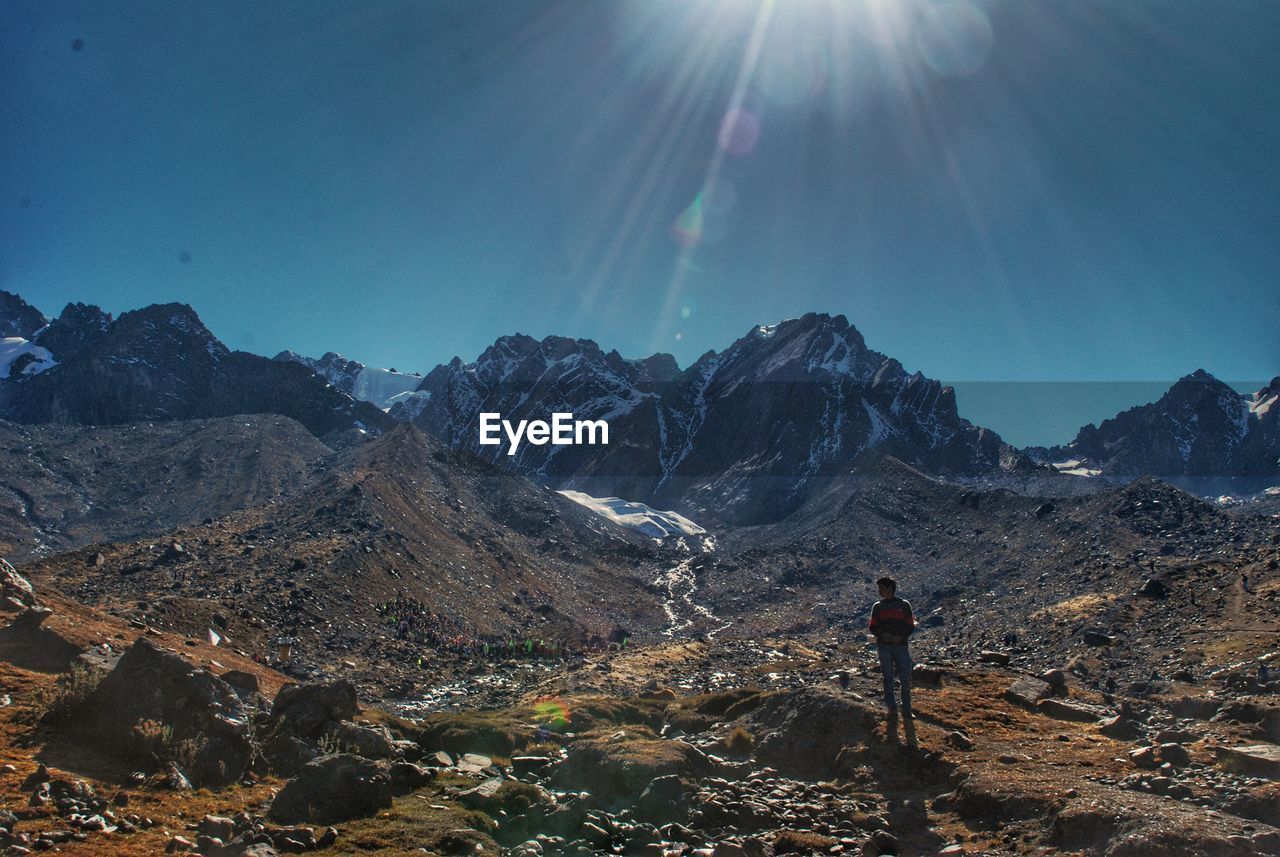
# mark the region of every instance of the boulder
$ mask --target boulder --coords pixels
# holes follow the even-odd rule
[[[279,733],[271,738],[262,748],[262,756],[271,772],[284,777],[292,777],[304,765],[321,755],[320,751],[312,745],[293,735],[285,733]]]
[[[1037,678],[1029,676],[1023,676],[1016,680],[1005,692],[1005,699],[1014,704],[1034,709],[1040,701],[1047,698],[1051,695],[1052,689],[1049,684]]]
[[[1061,669],[1050,669],[1039,676],[1041,680],[1050,685],[1056,695],[1066,695],[1068,691],[1068,684],[1067,675],[1065,671]]]
[[[392,780],[385,765],[351,754],[336,754],[319,757],[303,766],[296,777],[290,780],[273,800],[268,813],[273,820],[286,823],[339,821],[372,815],[392,805]]]
[[[1001,651],[988,650],[984,650],[979,653],[978,658],[980,662],[995,664],[1001,666],[1006,666],[1010,663],[1011,657],[1009,653]]]
[[[1215,751],[1219,765],[1229,771],[1280,780],[1280,745],[1270,744],[1257,744],[1242,746],[1216,746]]]
[[[1131,763],[1140,768],[1149,769],[1157,768],[1158,762],[1155,749],[1151,747],[1142,747],[1130,751],[1128,755]]]
[[[1115,642],[1115,637],[1095,629],[1087,629],[1082,634],[1082,640],[1086,645],[1095,646],[1112,646]]]
[[[385,726],[360,724],[344,722],[331,722],[325,726],[325,737],[335,745],[339,750],[372,759],[388,759],[395,755],[394,743],[390,733]]]
[[[436,770],[408,762],[400,761],[391,764],[389,772],[394,790],[401,792],[411,792],[421,788],[434,779],[436,775]]]
[[[0,559],[0,599],[11,599],[15,602],[29,608],[37,605],[34,589],[29,581],[4,559]]]
[[[96,738],[101,744],[129,756],[155,762],[171,761],[180,746],[187,761],[186,777],[199,786],[221,786],[240,779],[255,754],[249,727],[250,715],[231,686],[207,670],[194,667],[177,654],[159,647],[143,636],[130,647],[87,699],[75,721],[75,728]]]
[[[242,694],[256,694],[260,692],[258,677],[252,673],[241,670],[230,670],[219,676],[225,681]]]
[[[205,815],[197,825],[196,829],[198,834],[218,839],[224,843],[229,842],[235,835],[235,822],[230,818],[212,815]]]
[[[328,683],[315,683],[299,685],[286,685],[277,695],[273,703],[270,717],[276,728],[286,730],[305,738],[319,738],[329,721],[349,721],[359,712],[355,688],[349,681],[339,680]]]
[[[675,821],[682,821],[687,817],[689,809],[688,790],[678,775],[671,774],[653,778],[645,788],[635,806],[636,818],[659,825]]]
[[[1180,767],[1184,767],[1190,763],[1191,759],[1189,752],[1181,744],[1170,742],[1159,745],[1157,752],[1158,757],[1161,763],[1167,763],[1172,765],[1176,768]]]
[[[1088,723],[1096,723],[1110,713],[1105,708],[1080,702],[1050,697],[1041,700],[1035,704],[1037,711],[1051,717],[1075,722]]]
[[[492,758],[484,754],[472,753],[465,753],[458,759],[456,767],[461,771],[465,773],[479,773],[493,766]]]
[[[1114,716],[1100,721],[1099,732],[1108,737],[1119,740],[1133,740],[1142,734],[1142,724],[1136,713],[1128,702],[1123,702],[1118,713]]]

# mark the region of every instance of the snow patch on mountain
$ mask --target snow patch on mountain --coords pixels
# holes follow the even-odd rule
[[[379,368],[364,366],[354,380],[352,394],[355,399],[368,402],[384,410],[388,410],[397,396],[413,392],[421,382],[421,377]]]
[[[563,490],[557,493],[620,525],[658,539],[674,535],[705,535],[705,529],[676,512],[656,510],[643,503],[629,501],[616,497],[596,498],[579,491]]]
[[[289,351],[283,351],[274,359],[300,363],[307,366],[334,387],[346,393],[356,400],[370,403],[387,412],[399,399],[402,394],[412,393],[422,381],[421,376],[397,372],[393,370],[367,366],[355,360],[350,360],[335,352],[329,352],[317,360]]]
[[[1090,478],[1102,475],[1102,470],[1100,469],[1089,467],[1086,461],[1078,459],[1073,459],[1064,461],[1052,463],[1052,467],[1060,473],[1067,475]]]
[[[1269,412],[1280,400],[1280,392],[1263,397],[1264,391],[1259,391],[1247,403],[1248,410],[1254,416],[1260,418]]]
[[[11,376],[32,375],[42,372],[54,366],[56,362],[49,350],[21,337],[6,337],[0,340],[0,379],[7,379]]]

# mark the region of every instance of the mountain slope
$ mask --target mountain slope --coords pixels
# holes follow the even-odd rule
[[[909,375],[899,362],[867,348],[861,335],[842,316],[812,315],[754,329],[722,353],[711,352],[682,372],[668,354],[630,361],[589,341],[550,337],[540,342],[520,335],[501,338],[471,365],[456,360],[427,374],[413,398],[392,408],[391,416],[413,422],[453,446],[595,496],[611,494],[648,503],[670,504],[737,522],[776,520],[798,505],[818,481],[865,452],[892,454],[942,473],[975,474],[1017,462],[1018,455],[991,432],[971,425],[957,414],[952,390],[917,373]],[[614,442],[606,446],[522,446],[510,457],[506,448],[479,445],[479,413],[499,413],[507,420],[548,419],[556,412],[572,413],[578,419],[607,420]]]
[[[288,499],[173,532],[163,540],[92,547],[106,558],[101,568],[86,565],[83,554],[67,554],[28,564],[22,571],[87,603],[104,604],[151,623],[201,634],[221,614],[227,635],[241,647],[266,652],[278,633],[296,637],[300,661],[326,664],[338,656],[357,660],[383,688],[415,677],[419,657],[432,661],[441,642],[423,635],[444,634],[471,642],[483,636],[582,642],[646,628],[663,615],[656,596],[630,573],[632,565],[654,555],[653,543],[511,473],[504,473],[463,453],[452,453],[414,427],[404,426],[341,455],[321,480]],[[390,616],[378,609],[399,596],[406,600]],[[401,629],[398,618],[418,617]]]
[[[0,381],[0,417],[17,422],[106,425],[152,420],[173,420],[224,416],[242,413],[278,413],[295,419],[319,437],[358,428],[383,428],[389,423],[380,411],[331,387],[304,367],[227,349],[203,324],[191,307],[179,304],[154,305],[113,318],[96,307],[73,303],[32,341],[51,352],[58,365],[35,374]]]
[[[209,420],[138,423],[106,427],[32,426],[0,421],[0,554],[16,561],[97,542],[158,535],[176,527],[281,498],[312,482],[333,452],[292,419],[271,415],[254,415]]]
[[[886,573],[899,579],[901,593],[912,602],[922,631],[916,638],[918,658],[972,656],[985,647],[1011,651],[1043,667],[1065,665],[1072,656],[1105,657],[1111,674],[1136,680],[1232,662],[1236,652],[1265,651],[1280,628],[1275,600],[1280,577],[1280,536],[1275,521],[1259,516],[1230,516],[1166,483],[1148,477],[1089,496],[1045,501],[1004,490],[975,491],[932,478],[893,459],[883,459],[830,484],[793,515],[774,525],[734,530],[720,537],[718,551],[699,561],[696,599],[715,617],[706,626],[730,623],[724,636],[759,636],[782,632],[824,634],[832,628],[859,639],[875,596],[874,580]],[[1116,638],[1116,648],[1103,653],[1082,638],[1087,629]],[[1149,579],[1158,580],[1162,597],[1137,595]]]

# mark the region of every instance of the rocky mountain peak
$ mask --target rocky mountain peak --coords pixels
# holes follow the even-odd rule
[[[231,351],[209,331],[192,307],[179,303],[153,305],[121,314],[110,330],[119,350],[130,353],[145,352],[163,360],[196,358],[219,360]]]
[[[95,305],[76,302],[67,304],[60,315],[43,330],[38,337],[39,344],[54,354],[57,360],[64,362],[77,356],[83,351],[94,347],[103,342],[112,323],[112,316]]]
[[[801,500],[808,484],[872,449],[930,468],[966,473],[999,467],[1015,457],[994,433],[978,429],[958,417],[953,390],[918,373],[908,375],[899,362],[869,349],[860,333],[844,316],[812,313],[773,324],[756,326],[721,352],[710,351],[683,372],[669,354],[629,360],[588,340],[552,336],[539,341],[520,334],[499,339],[472,364],[457,360],[426,375],[411,401],[394,407],[391,416],[409,420],[454,447],[462,447],[503,466],[534,473],[558,486],[598,496],[613,495],[675,509],[694,495],[718,512],[728,509],[739,520],[775,518]],[[568,412],[580,419],[607,420],[617,444],[598,447],[524,446],[512,457],[496,446],[479,446],[478,419],[480,413],[501,413],[506,420],[548,419],[553,412]]]
[[[1234,397],[1239,396],[1231,387],[1203,369],[1198,370],[1181,378],[1171,386],[1162,399],[1166,404],[1174,404],[1200,402],[1211,402],[1223,395]]]
[[[1131,408],[1097,425],[1085,425],[1070,445],[1051,451],[1053,458],[1086,458],[1108,475],[1129,476],[1148,473],[1164,477],[1225,478],[1269,478],[1280,475],[1276,460],[1280,447],[1280,430],[1276,419],[1265,419],[1277,395],[1266,388],[1250,396],[1243,395],[1201,368],[1179,380],[1156,402]]]
[[[35,333],[48,324],[48,319],[34,307],[29,304],[19,295],[0,289],[0,337],[19,337],[25,339],[32,339]]]

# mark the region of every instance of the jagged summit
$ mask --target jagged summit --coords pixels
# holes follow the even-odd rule
[[[192,306],[179,303],[158,304],[123,313],[116,319],[96,306],[71,302],[55,320],[36,333],[33,343],[50,357],[38,372],[9,373],[0,384],[0,418],[18,422],[103,425],[225,416],[244,413],[275,413],[295,418],[318,436],[358,428],[379,428],[387,423],[383,413],[329,386],[303,368],[242,352],[232,352],[205,326]]]
[[[1049,451],[1055,457],[1089,460],[1106,474],[1125,477],[1149,474],[1165,477],[1280,477],[1280,423],[1272,406],[1280,386],[1275,383],[1251,395],[1243,395],[1201,368],[1179,380],[1156,402],[1131,408],[1097,425],[1085,425],[1071,444]]]
[[[48,324],[48,320],[44,315],[18,295],[4,290],[0,290],[0,338],[17,337],[30,340],[36,332]]]
[[[410,399],[393,406],[391,416],[413,422],[450,445],[593,496],[611,495],[684,508],[710,509],[738,520],[776,519],[803,499],[812,480],[836,473],[841,465],[869,451],[892,454],[933,471],[970,474],[997,468],[1016,454],[994,434],[959,418],[952,389],[919,373],[907,373],[900,362],[868,348],[860,332],[843,316],[812,313],[775,324],[756,326],[721,352],[710,351],[683,371],[669,354],[629,360],[588,340],[551,336],[539,341],[523,334],[501,337],[472,363],[455,360],[428,373]],[[558,411],[583,419],[606,420],[622,443],[605,447],[525,446],[509,457],[503,449],[478,445],[478,417],[481,412],[498,413],[509,420],[546,419]]]

